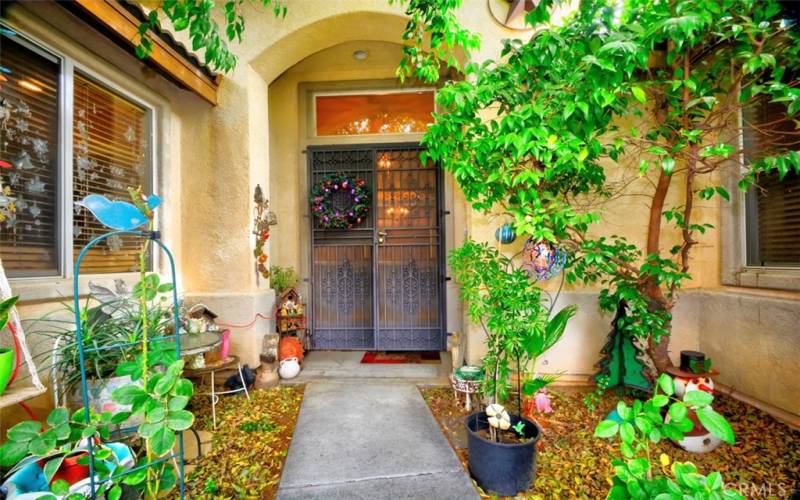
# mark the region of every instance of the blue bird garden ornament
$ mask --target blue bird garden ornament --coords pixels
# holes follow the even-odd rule
[[[100,223],[114,230],[129,231],[136,229],[150,221],[148,215],[131,203],[119,201],[112,201],[101,195],[94,194],[90,194],[80,201],[75,202],[76,205],[83,207],[90,211]],[[152,194],[147,197],[145,204],[151,210],[158,207],[162,201],[159,196]]]

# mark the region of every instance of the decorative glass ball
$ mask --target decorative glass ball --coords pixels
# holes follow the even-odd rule
[[[547,280],[557,275],[563,270],[567,256],[566,252],[550,242],[543,240],[534,242],[532,239],[528,239],[522,251],[523,268],[534,278],[538,280]]]
[[[508,244],[513,242],[516,238],[516,232],[511,224],[506,223],[496,230],[495,234],[496,240],[502,244]]]

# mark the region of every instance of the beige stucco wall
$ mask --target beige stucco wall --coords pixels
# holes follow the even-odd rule
[[[401,6],[381,0],[289,0],[287,18],[275,19],[269,10],[249,11],[244,45],[235,47],[240,59],[236,70],[223,79],[217,107],[212,107],[187,91],[181,90],[58,7],[46,2],[23,3],[8,14],[24,31],[53,44],[116,83],[142,95],[158,109],[159,121],[158,189],[167,200],[159,223],[178,260],[180,290],[191,300],[205,301],[227,323],[248,323],[257,312],[270,314],[275,296],[256,272],[252,252],[253,189],[259,183],[269,195],[279,221],[269,242],[270,263],[296,266],[305,277],[308,272],[305,159],[301,151],[308,142],[305,102],[306,92],[321,88],[364,88],[371,85],[391,85],[403,21]],[[686,293],[676,309],[673,344],[674,353],[683,348],[706,348],[726,381],[755,396],[798,413],[798,386],[765,380],[769,366],[785,369],[791,379],[792,362],[798,355],[796,316],[800,302],[794,297],[778,299],[751,295],[746,299],[733,298],[730,293],[705,290],[720,285],[720,233],[712,230],[695,249],[691,268],[696,278],[687,286],[704,290]],[[539,361],[542,371],[564,371],[579,378],[591,373],[611,320],[597,311],[595,290],[568,287],[560,300],[579,304],[580,311],[561,342]],[[639,179],[624,196],[602,207],[603,222],[597,230],[607,234],[623,234],[638,242],[644,239],[648,206],[637,193],[648,181]],[[458,189],[449,184],[445,202],[452,212],[447,223],[447,248],[459,245],[466,236],[493,242],[498,219],[469,211]],[[478,60],[498,56],[501,38],[520,35],[495,23],[484,0],[467,0],[458,15],[466,26],[482,34],[482,49],[474,56]],[[42,280],[13,284],[25,302],[20,312],[32,318],[53,307],[52,298],[71,294],[71,280]],[[464,327],[455,283],[448,282],[448,330],[468,330],[468,359],[475,363],[483,352],[482,333],[470,326]],[[249,328],[234,330],[233,349],[251,364],[256,362],[262,334],[274,326],[261,320]],[[718,226],[721,222],[719,200],[699,204],[700,215]],[[735,341],[744,349],[753,344],[758,356],[735,355],[722,347]],[[367,47],[373,56],[362,64],[348,57],[355,47]],[[763,332],[754,343],[752,318],[742,305],[765,313],[754,318]],[[740,307],[735,328],[729,328],[724,313],[728,307]],[[673,191],[667,204],[681,204],[681,193]],[[504,250],[516,252],[521,240]],[[770,390],[761,390],[766,381]]]

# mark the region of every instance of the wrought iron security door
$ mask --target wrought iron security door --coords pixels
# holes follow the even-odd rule
[[[317,219],[311,216],[312,268],[311,324],[313,349],[440,350],[445,349],[443,283],[441,186],[439,169],[432,164],[422,164],[419,155],[422,150],[417,144],[309,148],[308,155],[311,186],[334,172],[362,178],[370,185],[371,205],[367,218],[349,230],[333,230],[321,228]]]

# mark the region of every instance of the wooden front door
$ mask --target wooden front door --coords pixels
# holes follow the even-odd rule
[[[319,349],[417,350],[441,350],[445,349],[442,244],[441,174],[434,164],[421,164],[419,145],[402,144],[398,145],[341,146],[308,148],[308,160],[312,187],[329,175],[339,173],[365,180],[370,189],[371,201],[369,213],[363,221],[350,229],[336,230],[322,228],[317,217],[311,215],[312,265],[311,288],[311,322],[312,348]],[[348,202],[345,196],[340,202],[333,197],[331,203],[341,203],[343,210]]]

